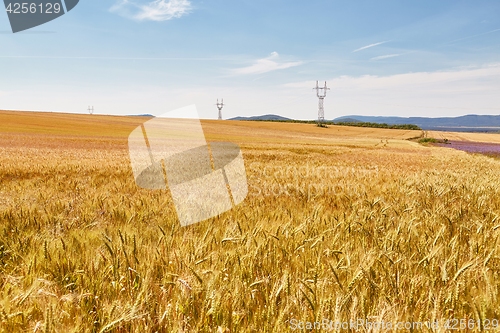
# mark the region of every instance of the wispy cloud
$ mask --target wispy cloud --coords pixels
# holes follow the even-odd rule
[[[447,44],[448,45],[455,43],[459,41],[467,40],[470,39],[486,35],[493,33],[498,32],[500,31],[500,29],[496,29],[494,30],[493,30],[479,34],[474,35],[465,37],[463,38],[457,39],[452,41]]]
[[[343,115],[352,114],[380,115],[421,116],[454,116],[466,113],[491,114],[497,114],[500,110],[500,96],[498,92],[500,88],[500,63],[494,63],[479,67],[461,68],[444,71],[406,73],[387,76],[366,75],[356,77],[350,76],[342,76],[326,80],[332,91],[326,100],[334,100],[336,110],[342,110]],[[310,93],[310,88],[314,86],[315,80],[285,84],[284,88],[292,89],[296,94],[304,93]]]
[[[122,16],[139,21],[143,21],[147,20],[154,21],[165,21],[181,17],[189,13],[193,9],[189,0],[156,0],[152,1],[118,0],[110,9],[111,12],[116,13]]]
[[[353,54],[355,52],[359,52],[359,51],[374,47],[380,45],[390,42],[388,41],[384,41],[382,42],[375,43],[368,45],[364,46],[353,51],[352,50]]]
[[[262,59],[258,59],[253,65],[245,67],[234,69],[232,73],[238,75],[261,74],[277,70],[290,68],[301,65],[302,63],[301,61],[293,62],[285,62],[279,63],[279,54],[276,52],[272,52],[270,56]]]
[[[397,90],[415,91],[421,89],[426,91],[439,93],[448,92],[465,91],[472,92],[480,90],[493,91],[499,87],[500,83],[500,63],[494,63],[480,67],[461,68],[445,71],[407,73],[388,76],[378,76],[368,75],[357,77],[343,76],[332,80],[337,86],[349,89],[376,89],[374,90],[387,89],[390,91]],[[471,98],[470,94],[467,98]]]
[[[370,60],[374,61],[386,59],[400,56],[402,54],[387,54],[389,55],[384,55],[371,58]]]

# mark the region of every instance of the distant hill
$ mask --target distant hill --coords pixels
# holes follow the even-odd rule
[[[468,115],[456,117],[440,117],[436,118],[424,117],[397,117],[375,116],[348,115],[337,118],[331,121],[325,120],[325,123],[344,123],[353,126],[359,122],[359,126],[364,124],[368,127],[369,123],[378,124],[382,124],[392,125],[415,125],[424,130],[454,131],[457,132],[500,132],[500,115]],[[249,117],[235,117],[228,120],[278,121],[300,122],[311,123],[315,123],[315,120],[307,121],[303,121],[295,120],[277,115],[270,114],[266,115]]]
[[[348,117],[342,117],[334,120],[334,122],[343,123],[358,123],[363,121],[360,121],[360,120]]]
[[[337,118],[332,121],[337,122],[351,122],[354,120],[365,122],[395,124],[414,124],[425,130],[437,130],[460,131],[472,131],[493,132],[500,131],[500,115],[468,115],[456,117],[441,117],[437,118],[419,117],[394,117],[366,116],[350,115]]]
[[[272,114],[268,114],[266,115],[247,117],[236,117],[228,119],[230,120],[237,120],[256,121],[260,120],[263,121],[270,121],[268,120],[277,121],[287,121],[292,120],[292,119]]]

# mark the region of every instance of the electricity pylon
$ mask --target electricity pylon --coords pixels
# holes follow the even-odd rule
[[[217,104],[216,105],[218,109],[218,120],[222,120],[222,110],[224,105],[223,100],[222,98],[221,103],[218,102],[218,98],[217,100]]]
[[[322,125],[321,124],[324,120],[324,98],[326,97],[327,91],[331,88],[327,88],[327,84],[325,80],[325,82],[324,87],[319,87],[318,81],[316,81],[316,87],[312,89],[314,90],[315,89],[317,93],[317,97],[319,98],[318,109],[318,125]]]

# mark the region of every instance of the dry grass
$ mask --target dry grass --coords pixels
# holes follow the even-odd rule
[[[231,140],[243,149],[250,190],[248,198],[237,208],[210,220],[182,229],[177,221],[168,191],[149,191],[136,188],[128,159],[127,136],[144,118],[0,112],[0,332],[289,332],[291,320],[312,321],[324,319],[344,321],[359,318],[375,318],[386,321],[420,321],[452,318],[465,319],[500,319],[500,218],[500,164],[499,160],[438,147],[425,147],[403,139],[418,136],[418,132],[331,126],[325,129],[303,124],[285,124],[254,122],[203,121],[208,141]]]
[[[427,136],[432,138],[445,139],[459,141],[485,142],[496,143],[500,143],[500,134],[494,133],[477,133],[455,132],[446,132],[432,131],[428,131]]]

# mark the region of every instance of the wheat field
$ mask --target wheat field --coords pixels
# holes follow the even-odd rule
[[[467,323],[464,331],[498,330],[500,315],[500,160],[444,148],[421,145],[409,139],[421,136],[420,131],[392,130],[335,126],[320,128],[313,125],[262,122],[202,121],[207,141],[231,141],[242,147],[249,187],[248,197],[233,210],[189,227],[179,226],[169,190],[140,190],[134,182],[127,149],[127,135],[148,118],[4,111],[0,113],[0,332],[312,332],[328,331],[377,332],[373,327],[359,326],[352,328],[300,327],[298,323],[349,322],[367,319],[380,322],[414,322]],[[402,331],[449,332],[442,324],[434,329],[425,326]],[[481,136],[479,140],[499,141],[500,135]]]

